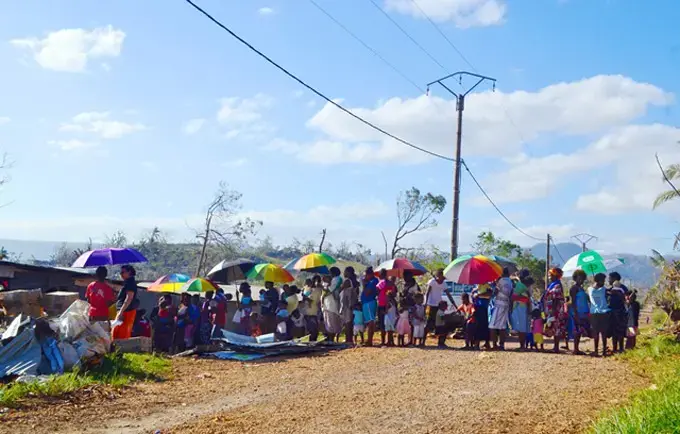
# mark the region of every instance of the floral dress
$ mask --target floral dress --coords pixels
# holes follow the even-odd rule
[[[550,284],[544,298],[546,318],[545,336],[550,337],[562,338],[566,336],[569,317],[567,310],[564,308],[565,300],[563,289],[561,281],[555,281]]]

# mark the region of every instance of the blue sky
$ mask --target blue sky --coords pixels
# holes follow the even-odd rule
[[[134,237],[157,224],[177,240],[188,239],[220,179],[242,193],[242,214],[263,220],[260,236],[271,235],[277,243],[317,237],[322,228],[328,227],[330,242],[355,241],[381,248],[381,229],[390,234],[395,228],[394,201],[399,192],[412,186],[451,198],[452,166],[385,140],[298,85],[204,18],[183,1],[53,2],[25,1],[6,4],[0,17],[0,148],[14,163],[10,181],[0,192],[0,238],[82,241],[121,229]],[[429,15],[479,72],[498,78],[496,93],[487,86],[469,97],[465,113],[463,154],[474,173],[508,216],[528,233],[542,239],[548,230],[560,242],[581,231],[600,236],[593,248],[643,253],[652,248],[670,251],[678,207],[672,204],[652,212],[651,201],[664,187],[655,169],[654,152],[666,163],[680,159],[677,72],[680,68],[679,8],[672,0],[654,2],[654,7],[622,0],[514,2],[485,0],[374,0],[444,66],[445,70],[428,58],[367,0],[315,0],[325,9],[419,86],[454,71],[471,69],[415,7],[415,2]],[[448,95],[435,87],[428,98],[358,43],[307,0],[231,1],[202,0],[198,3],[255,46],[317,88],[383,128],[435,152],[453,155],[456,111]],[[467,175],[463,175],[461,214],[461,249],[465,249],[480,230],[490,230],[526,246],[536,242],[513,230],[489,207]],[[448,249],[450,213],[447,207],[438,228],[412,238],[409,244],[432,243]]]

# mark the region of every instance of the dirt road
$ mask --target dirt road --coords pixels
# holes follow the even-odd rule
[[[175,360],[173,367],[174,379],[163,383],[141,384],[119,391],[96,389],[48,404],[36,404],[0,417],[0,433],[137,433],[161,431],[172,433],[359,433],[364,432],[405,433],[537,433],[578,432],[602,409],[625,398],[631,388],[644,386],[644,380],[635,376],[616,360],[563,354],[504,352],[469,352],[458,349],[447,350],[406,348],[360,348],[335,352],[329,355],[247,363],[198,359]],[[448,341],[452,346],[460,347],[460,341]]]

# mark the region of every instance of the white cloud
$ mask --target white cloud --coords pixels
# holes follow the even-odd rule
[[[297,99],[301,98],[304,94],[304,91],[302,90],[297,90],[292,93],[293,98]]]
[[[270,225],[278,227],[318,227],[337,228],[355,225],[357,221],[366,220],[381,217],[387,214],[390,210],[386,204],[380,201],[372,201],[363,203],[348,203],[337,205],[320,205],[304,211],[281,209],[262,211],[247,211],[240,214],[241,216],[263,221],[265,226]]]
[[[135,132],[145,130],[146,126],[139,123],[129,123],[111,119],[110,112],[84,112],[73,117],[70,123],[62,124],[59,131],[70,132],[83,132],[92,133],[103,139],[116,139]]]
[[[263,119],[263,114],[271,108],[274,103],[274,99],[264,94],[258,94],[251,98],[244,98],[236,97],[224,98],[220,100],[221,106],[217,114],[216,118],[219,124],[227,128],[225,137],[229,139],[239,137],[245,139],[249,139],[260,138],[266,133],[273,131],[273,127]]]
[[[601,75],[578,81],[547,86],[534,92],[518,91],[509,93],[497,92],[472,93],[467,97],[464,115],[464,151],[466,156],[482,156],[515,155],[523,149],[523,140],[532,141],[544,135],[581,135],[600,132],[619,125],[623,125],[644,114],[651,105],[664,106],[672,103],[673,96],[650,84],[636,82],[629,78],[617,75]],[[420,96],[412,99],[392,98],[372,108],[349,108],[354,113],[403,139],[437,153],[452,157],[452,143],[456,134],[456,113],[455,101],[443,99],[437,96]],[[339,162],[359,162],[372,163],[378,161],[406,162],[425,161],[431,157],[407,148],[402,144],[388,138],[327,103],[307,122],[307,126],[324,134],[322,141],[334,143],[332,150]],[[297,154],[301,159],[308,159],[306,150],[314,152],[314,143],[302,146]],[[357,156],[368,156],[372,157],[361,159]]]
[[[8,117],[0,116],[0,125],[4,125],[9,123],[12,120]]]
[[[275,13],[275,11],[273,8],[269,7],[263,7],[259,9],[258,12],[261,15],[271,15]]]
[[[59,147],[63,151],[74,151],[86,149],[91,148],[96,146],[96,143],[78,140],[76,139],[72,139],[70,140],[53,140],[48,142],[48,144]]]
[[[72,72],[81,72],[85,70],[89,61],[96,58],[115,57],[120,55],[124,39],[126,35],[122,30],[116,29],[110,26],[88,30],[80,28],[72,29],[64,29],[49,33],[43,40],[33,37],[21,39],[15,39],[10,41],[14,46],[30,50],[36,62],[43,68],[59,71]]]
[[[570,185],[582,192],[590,187],[586,181],[611,166],[615,175],[608,180],[606,186],[598,191],[581,195],[577,200],[576,208],[582,211],[614,214],[634,210],[650,210],[655,196],[665,188],[654,158],[656,152],[669,161],[678,161],[680,157],[680,129],[660,124],[646,125],[633,125],[617,128],[585,147],[568,154],[562,153],[532,158],[525,156],[512,161],[507,170],[493,175],[484,180],[484,185],[497,203],[518,202],[543,198],[558,193]]]
[[[183,127],[183,132],[188,135],[194,134],[200,131],[204,125],[207,119],[200,118],[196,118],[188,121]]]
[[[507,6],[505,0],[385,0],[385,7],[389,10],[419,18],[425,18],[423,12],[434,21],[443,22],[452,21],[458,28],[480,27],[498,25],[504,23]]]
[[[244,166],[249,161],[245,158],[239,158],[237,159],[228,161],[224,163],[223,164],[224,167],[230,168],[234,168]]]

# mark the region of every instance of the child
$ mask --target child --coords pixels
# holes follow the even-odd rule
[[[399,315],[396,330],[398,334],[398,345],[402,347],[408,346],[406,344],[405,336],[409,334],[409,340],[412,334],[411,326],[409,319],[409,309],[404,303],[399,310]]]
[[[365,327],[364,322],[363,311],[361,303],[356,303],[353,309],[353,332],[355,343],[357,342],[357,336],[359,336],[361,340],[361,344],[364,345],[364,331]]]
[[[441,301],[439,304],[438,309],[435,320],[435,333],[438,337],[438,348],[447,348],[446,342],[448,331],[446,326],[446,322],[445,318],[448,305],[446,301]]]
[[[425,343],[425,329],[426,323],[424,301],[424,297],[422,293],[415,294],[415,304],[413,312],[413,338],[414,344],[423,347]]]
[[[261,311],[269,311],[271,307],[272,303],[266,296],[266,290],[262,288],[259,292],[259,299],[260,307]]]
[[[395,297],[393,292],[389,294],[388,303],[384,320],[384,328],[387,335],[387,346],[394,346],[394,333],[396,329],[397,315],[397,305]]]
[[[238,292],[242,294],[240,301],[237,292],[237,301],[238,307],[233,320],[237,325],[238,333],[247,336],[251,336],[252,332],[251,325],[251,317],[254,303],[251,296],[251,290],[250,286],[247,282],[243,282],[240,286]]]
[[[459,312],[463,313],[465,320],[464,330],[465,342],[465,349],[472,349],[477,347],[476,336],[476,324],[474,314],[474,305],[471,303],[469,294],[465,293],[461,296],[462,304],[458,308]]]
[[[532,311],[532,319],[531,328],[533,339],[532,348],[538,350],[539,345],[541,351],[544,350],[543,335],[544,327],[544,323],[542,315],[540,309],[536,308]]]
[[[281,301],[279,310],[278,310],[276,319],[277,323],[275,335],[275,341],[287,341],[292,340],[292,333],[290,321],[288,312],[286,308],[288,304],[284,301]]]
[[[640,311],[640,304],[637,300],[637,291],[628,292],[627,298],[628,310],[627,309],[628,319],[628,323],[626,347],[628,350],[636,347],[636,336],[638,335],[638,331]]]

